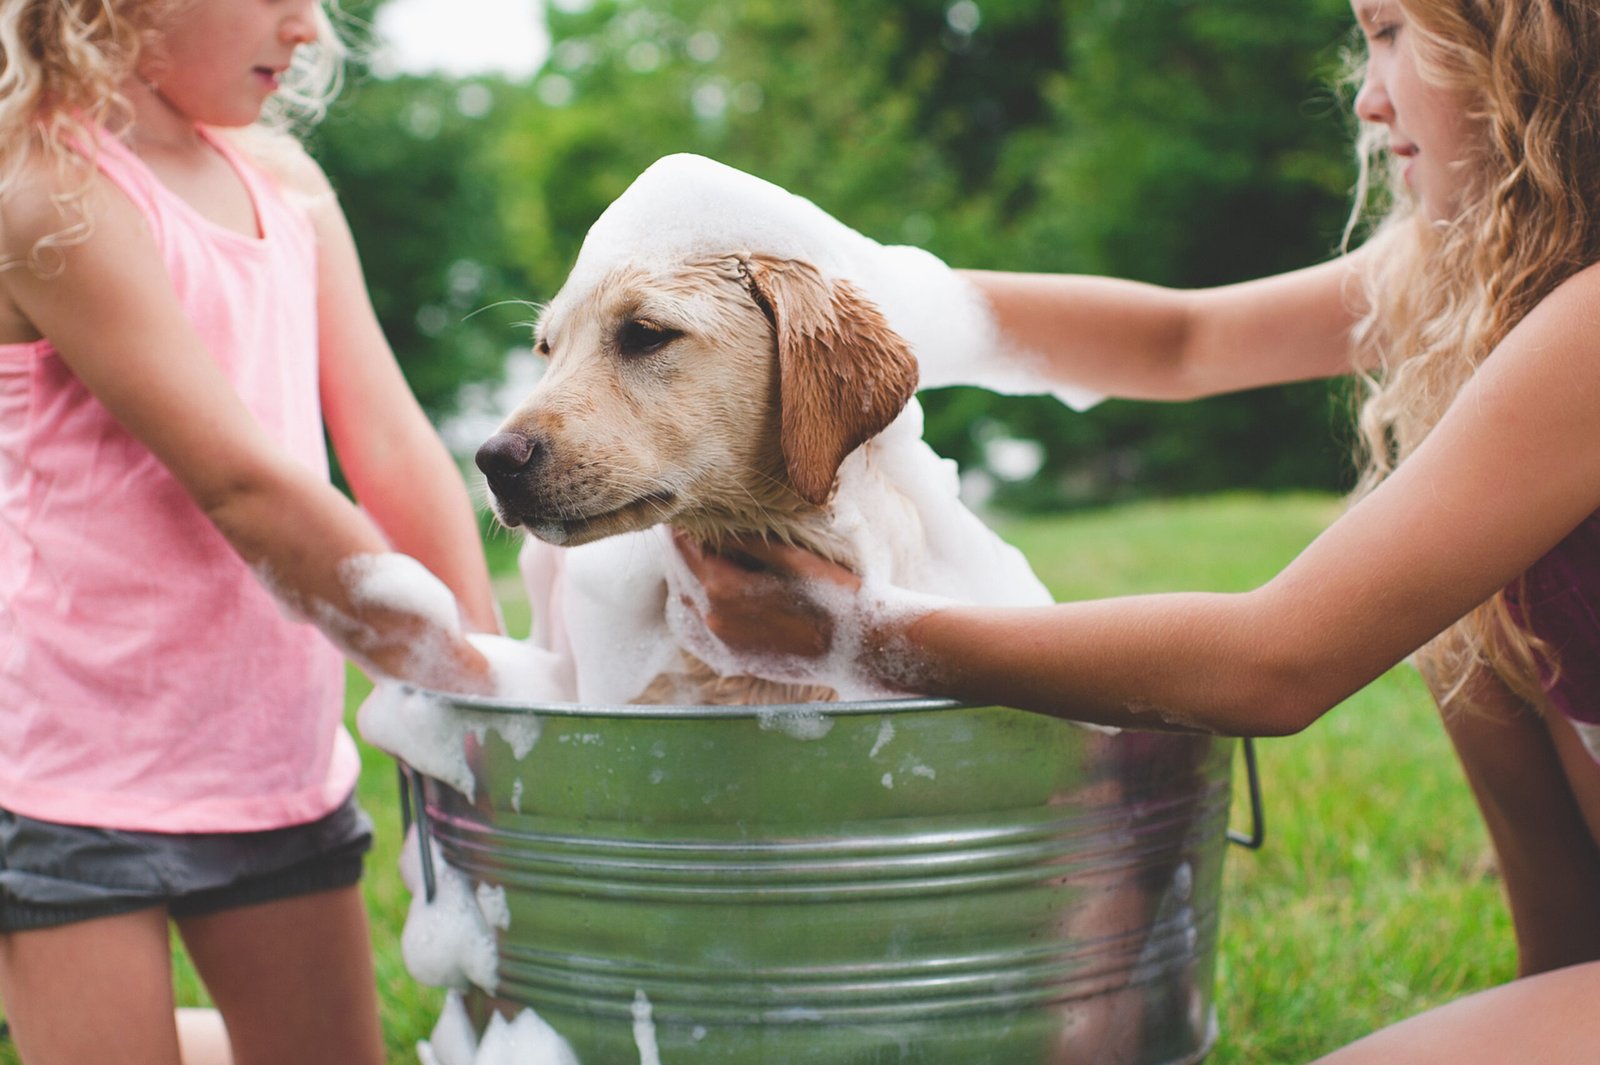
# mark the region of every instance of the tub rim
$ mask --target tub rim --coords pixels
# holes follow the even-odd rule
[[[740,705],[688,704],[593,704],[565,701],[527,702],[473,694],[447,692],[415,685],[401,685],[405,692],[437,700],[460,709],[483,712],[581,718],[628,719],[742,719],[765,720],[803,716],[857,716],[972,709],[1014,709],[1003,707],[985,707],[979,704],[938,697],[916,696],[825,702]]]

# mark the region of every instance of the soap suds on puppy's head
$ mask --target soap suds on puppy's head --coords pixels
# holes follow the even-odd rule
[[[760,255],[807,261],[826,278],[847,281],[879,308],[892,329],[907,341],[918,360],[922,388],[969,384],[1008,394],[1050,394],[1077,410],[1087,409],[1102,397],[1048,377],[1043,358],[1004,343],[986,300],[977,289],[931,253],[909,246],[882,245],[849,227],[809,201],[764,180],[700,156],[679,154],[661,158],[644,172],[592,225],[557,302],[581,300],[608,272],[623,264],[667,272],[686,261],[733,255]]]

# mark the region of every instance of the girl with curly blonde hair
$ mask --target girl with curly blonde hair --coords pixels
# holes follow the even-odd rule
[[[0,0],[0,999],[22,1058],[31,1065],[221,1061],[380,1065],[384,1055],[360,875],[371,826],[355,802],[357,751],[343,724],[344,653],[381,675],[480,692],[491,686],[488,662],[462,628],[499,629],[472,506],[453,462],[409,391],[373,313],[350,234],[325,177],[285,130],[295,119],[314,119],[336,84],[339,50],[318,0]],[[204,1047],[174,1020],[168,924],[175,924],[226,1025]],[[395,561],[390,552],[408,553],[440,578],[422,598],[375,595],[363,575]],[[362,508],[329,484],[325,428]]]
[[[1352,0],[1367,52],[1355,109],[1363,125],[1364,174],[1387,191],[1388,212],[1360,248],[1299,272],[1206,291],[1183,292],[1103,278],[969,273],[1013,347],[1041,358],[1061,380],[1124,398],[1178,400],[1290,381],[1355,374],[1368,385],[1360,421],[1366,472],[1351,508],[1278,576],[1249,593],[1160,595],[1012,610],[896,604],[893,589],[870,589],[846,615],[830,614],[812,581],[859,589],[855,577],[813,556],[775,545],[740,543],[738,559],[681,548],[707,588],[706,627],[736,652],[809,656],[830,648],[836,630],[859,642],[858,668],[884,686],[1125,726],[1270,736],[1297,732],[1413,652],[1437,699],[1495,843],[1517,931],[1522,979],[1387,1029],[1330,1056],[1327,1062],[1592,1062],[1600,1039],[1600,707],[1600,5],[1590,0]]]

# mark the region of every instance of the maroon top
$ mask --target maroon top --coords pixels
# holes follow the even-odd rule
[[[1553,684],[1547,677],[1545,687],[1553,705],[1573,720],[1600,725],[1600,512],[1594,513],[1526,572],[1526,619],[1533,632],[1549,643],[1558,663]],[[1521,613],[1514,588],[1511,603],[1515,613]]]

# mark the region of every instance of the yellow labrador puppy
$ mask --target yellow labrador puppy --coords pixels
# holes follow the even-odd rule
[[[964,329],[982,342],[982,308],[959,302],[953,274],[924,253],[882,247],[847,229],[813,206],[756,179],[698,157],[671,157],[647,171],[592,228],[569,280],[540,317],[535,342],[549,363],[539,384],[476,454],[502,521],[534,535],[523,561],[536,606],[547,614],[535,638],[575,656],[576,697],[584,702],[791,703],[866,693],[852,690],[848,678],[794,675],[777,662],[758,679],[718,661],[717,647],[673,607],[689,589],[665,536],[621,537],[664,524],[711,544],[732,533],[775,536],[840,561],[873,582],[978,603],[1049,601],[1024,561],[958,502],[954,469],[921,442],[917,354],[883,308],[922,303],[909,319],[947,340]],[[576,548],[557,557],[544,544]]]

